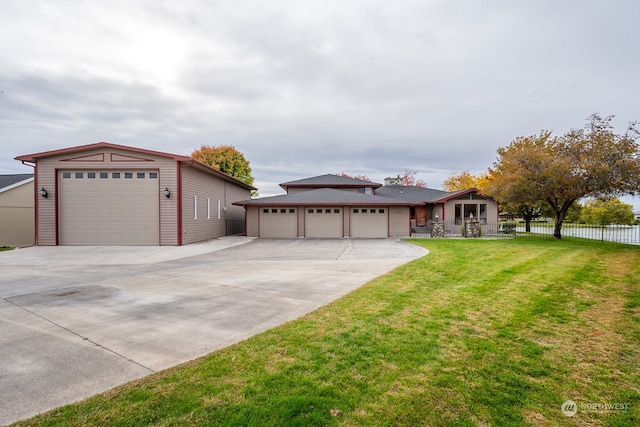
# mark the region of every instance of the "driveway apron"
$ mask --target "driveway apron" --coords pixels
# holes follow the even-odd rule
[[[0,252],[0,424],[5,424],[83,399],[127,382],[204,355],[301,316],[344,295],[383,273],[427,253],[424,249],[395,239],[350,240],[342,239],[256,240],[244,237],[228,237],[201,244],[178,247],[36,247]]]

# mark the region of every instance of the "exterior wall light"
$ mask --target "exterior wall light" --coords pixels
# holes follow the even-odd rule
[[[164,194],[166,198],[170,198],[170,196],[171,194],[169,189],[167,188],[169,187],[165,187]]]
[[[43,186],[40,191],[40,194],[43,198],[47,198],[48,197],[48,193],[46,189]]]
[[[439,216],[436,212],[435,216],[435,220],[438,221],[439,220]]]

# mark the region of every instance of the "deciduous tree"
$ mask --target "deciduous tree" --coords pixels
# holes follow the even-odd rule
[[[368,176],[364,175],[357,175],[353,176],[348,174],[344,172],[339,173],[341,174],[337,174],[338,176],[355,179],[371,182],[371,180]]]
[[[602,226],[611,224],[632,225],[635,219],[632,205],[624,203],[615,197],[608,199],[596,199],[588,200],[584,205],[581,212],[580,219],[588,224],[597,224]]]
[[[234,147],[230,145],[211,146],[203,145],[199,149],[195,150],[191,153],[191,158],[229,175],[252,186],[254,181],[249,161],[247,161],[243,154]]]
[[[408,186],[427,187],[426,181],[417,179],[418,171],[410,170],[406,169],[402,174],[398,174],[396,178],[389,177],[385,178],[385,185],[399,185]]]
[[[498,159],[490,170],[486,192],[501,203],[534,205],[544,200],[552,209],[555,217],[554,237],[561,238],[562,224],[570,208],[576,200],[586,197],[609,197],[617,195],[640,193],[640,148],[637,142],[638,132],[635,128],[635,123],[631,123],[624,134],[616,134],[611,124],[612,116],[603,117],[593,113],[584,129],[574,129],[559,137],[554,137],[550,131],[543,131],[536,135],[516,138],[509,146],[498,149]]]

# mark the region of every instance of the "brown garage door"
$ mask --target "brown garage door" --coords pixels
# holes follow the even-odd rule
[[[359,238],[384,238],[388,237],[388,209],[384,207],[379,207],[373,208],[367,207],[365,208],[352,208],[350,215],[351,237]]]
[[[310,208],[305,209],[305,237],[318,238],[343,238],[343,221],[342,208],[336,207]]]
[[[58,181],[59,189],[59,236],[61,245],[159,245],[159,195],[158,172],[153,170],[117,170],[101,171],[59,171]]]
[[[298,234],[297,209],[292,207],[288,207],[268,208],[264,207],[259,209],[259,229],[260,237],[265,238],[297,238]]]

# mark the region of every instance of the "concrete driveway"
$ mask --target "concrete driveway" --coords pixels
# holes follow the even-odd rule
[[[201,356],[298,317],[334,300],[395,267],[426,254],[425,249],[397,240],[255,240],[244,237],[227,237],[205,243],[178,247],[34,247],[0,253],[0,424],[6,424],[104,391],[129,381]]]

